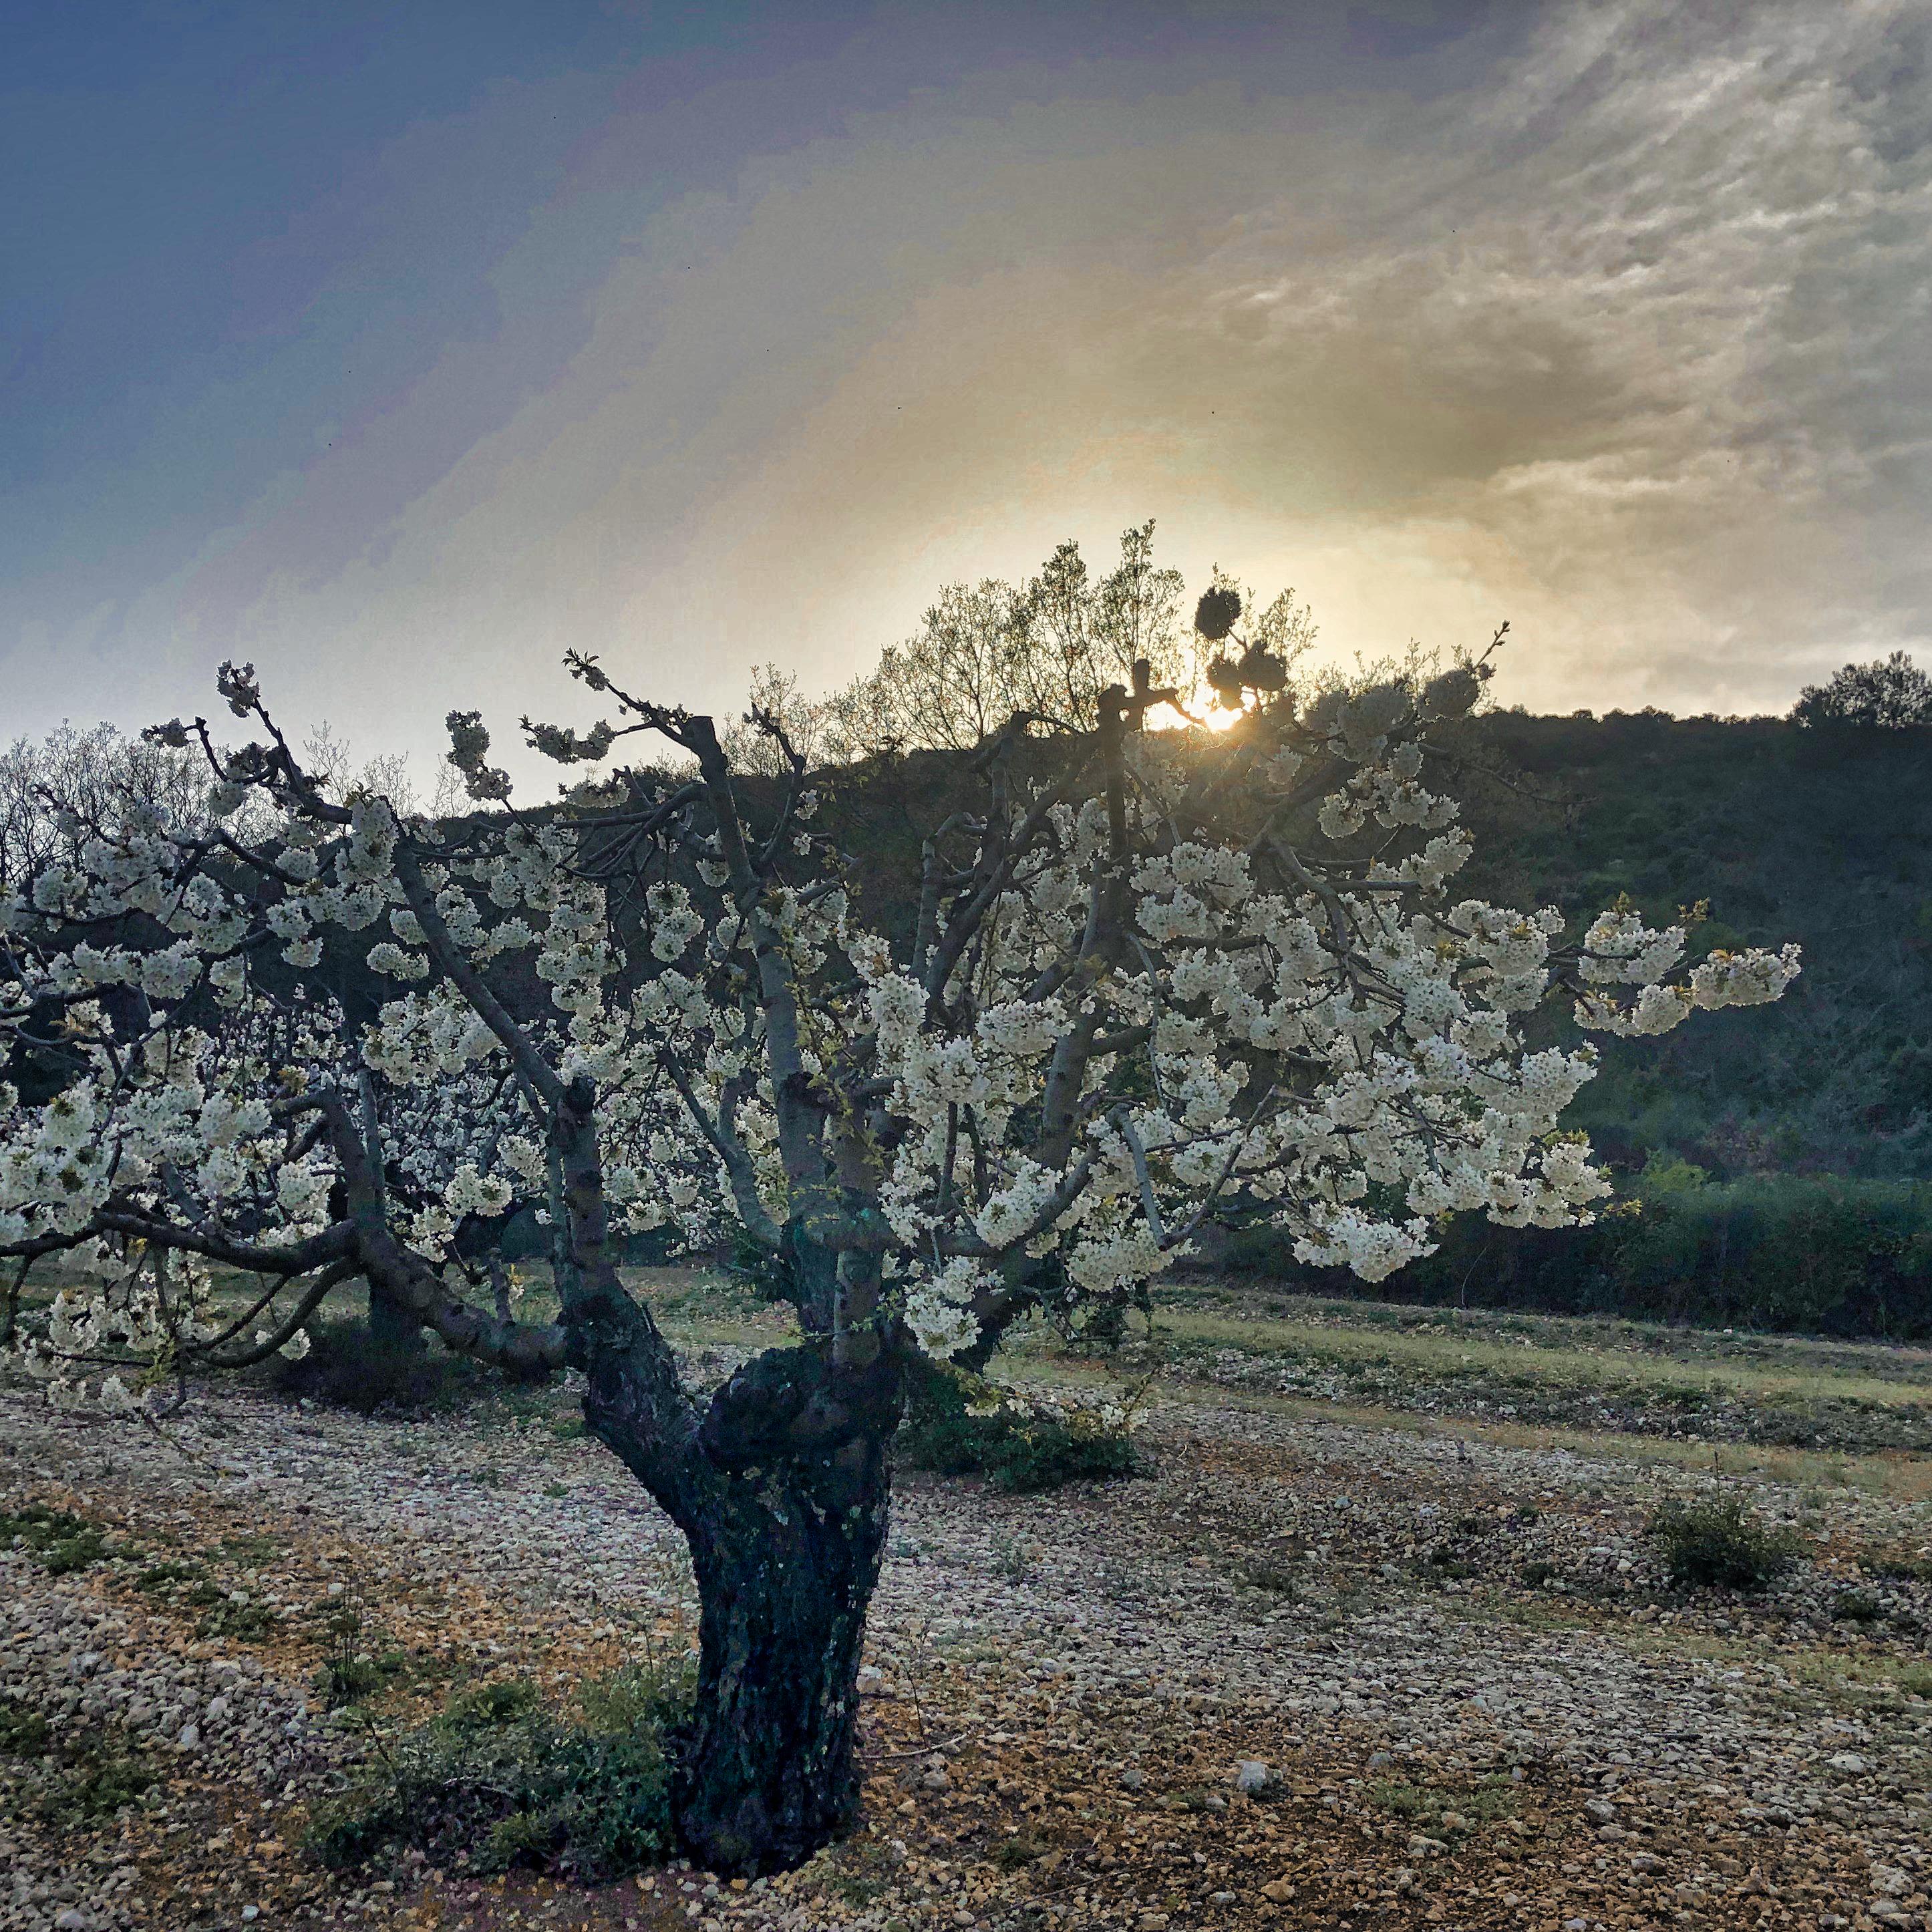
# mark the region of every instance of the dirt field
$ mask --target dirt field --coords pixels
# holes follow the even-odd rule
[[[580,1677],[686,1641],[690,1598],[677,1538],[624,1473],[574,1430],[564,1390],[398,1420],[297,1408],[261,1390],[212,1390],[168,1433],[59,1417],[23,1389],[1,1397],[0,1695],[0,1927],[86,1928],[346,1922],[460,1927],[1232,1928],[1921,1925],[1929,1922],[1925,1792],[1932,1780],[1932,1508],[1922,1449],[1932,1378],[1923,1357],[1564,1324],[1273,1304],[1184,1296],[1128,1369],[1160,1368],[1142,1479],[1028,1498],[918,1477],[903,1480],[866,1676],[867,1822],[852,1841],[785,1880],[740,1888],[676,1868],[596,1892],[525,1876],[482,1882],[405,1858],[380,1871],[330,1873],[302,1850],[308,1807],[458,1684],[520,1675],[562,1696]],[[1660,1501],[1738,1492],[1804,1538],[1808,1560],[1759,1597],[1670,1588],[1643,1526]],[[664,1280],[654,1284],[680,1339],[720,1370],[776,1323]],[[374,1664],[379,1688],[348,1710],[327,1710],[318,1672],[345,1642]],[[1036,1341],[1012,1358],[1018,1379],[1096,1377]]]

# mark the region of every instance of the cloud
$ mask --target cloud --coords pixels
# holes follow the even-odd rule
[[[1539,705],[1782,710],[1802,683],[1849,658],[1924,642],[1930,584],[1921,532],[1932,439],[1932,24],[1916,0],[1680,7],[1664,0],[1598,0],[1515,15],[1372,86],[1311,84],[1291,33],[1258,29],[1251,60],[989,65],[740,166],[730,181],[654,206],[625,176],[623,125],[601,129],[496,268],[507,332],[568,347],[398,502],[400,455],[446,436],[467,385],[504,380],[500,344],[454,341],[388,412],[278,487],[131,604],[122,632],[188,659],[252,655],[304,716],[324,710],[365,740],[420,744],[450,704],[568,712],[553,665],[566,646],[591,649],[666,699],[728,707],[752,663],[777,656],[821,686],[843,680],[909,626],[944,580],[1027,572],[1064,535],[1102,554],[1126,523],[1156,517],[1164,553],[1198,579],[1217,560],[1264,589],[1294,583],[1338,651],[1479,642],[1507,615],[1519,640],[1503,694]],[[544,339],[544,274],[566,231],[573,262],[607,251],[601,278],[581,274]]]

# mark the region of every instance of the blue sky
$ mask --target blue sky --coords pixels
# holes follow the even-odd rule
[[[666,698],[729,708],[753,662],[777,658],[822,688],[858,670],[950,578],[1023,573],[1066,535],[1102,558],[1126,523],[1156,517],[1171,561],[1303,589],[1336,652],[1472,642],[1507,615],[1522,640],[1504,692],[1537,705],[1781,710],[1808,676],[1924,635],[1929,268],[1927,17],[1915,0],[1686,9],[1648,0],[1553,4],[656,7],[613,4],[46,5],[8,16],[0,130],[14,193],[0,212],[0,664],[9,731],[105,716],[126,724],[201,706],[220,657],[253,658],[290,716],[428,759],[444,710],[568,711],[554,665],[566,646],[596,650]]]

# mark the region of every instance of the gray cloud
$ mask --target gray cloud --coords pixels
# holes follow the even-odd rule
[[[410,499],[343,542],[361,482],[472,381],[503,380],[489,344],[456,345],[383,422],[285,484],[110,626],[122,640],[163,640],[172,710],[204,658],[251,654],[292,706],[389,742],[456,702],[559,711],[556,653],[587,646],[668,698],[728,705],[752,662],[776,656],[828,685],[867,662],[949,578],[1024,572],[1066,534],[1102,552],[1127,521],[1156,516],[1166,554],[1198,577],[1216,560],[1263,586],[1298,584],[1337,650],[1480,640],[1505,615],[1520,639],[1504,694],[1535,704],[1783,709],[1800,682],[1846,658],[1924,641],[1929,595],[1922,523],[1932,440],[1932,112],[1927,8],[1914,0],[1726,7],[1614,0],[1552,9],[1446,90],[1288,92],[1255,75],[1180,75],[1168,92],[1117,90],[1103,62],[1057,76],[987,72],[744,169],[736,184],[629,220],[595,142],[596,194],[539,209],[500,274],[512,323],[526,329],[559,224],[604,226],[611,267],[568,320],[574,352]],[[314,520],[326,513],[338,557],[319,568]]]

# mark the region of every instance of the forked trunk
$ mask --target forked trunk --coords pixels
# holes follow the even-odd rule
[[[700,1684],[694,1730],[684,1756],[676,1821],[685,1850],[710,1870],[747,1876],[791,1868],[849,1831],[856,1821],[861,1790],[854,1756],[858,1702],[856,1682],[868,1606],[878,1574],[889,1513],[889,1475],[881,1444],[861,1440],[814,1464],[784,1463],[729,1478],[697,1524],[688,1526],[700,1600]]]

